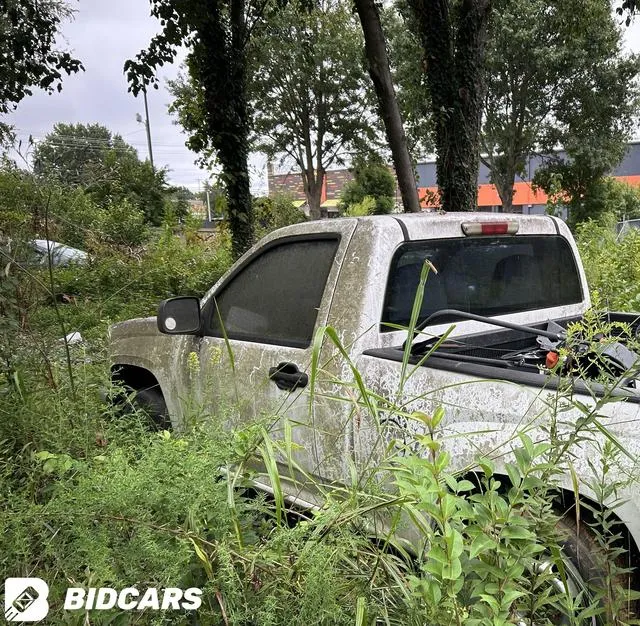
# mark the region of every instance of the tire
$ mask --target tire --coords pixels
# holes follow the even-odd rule
[[[612,582],[614,587],[620,587],[625,590],[630,582],[630,576],[626,574],[618,574],[613,581],[608,581],[607,571],[604,566],[606,557],[591,527],[586,522],[579,525],[573,516],[565,516],[557,523],[557,528],[564,538],[562,542],[562,551],[566,559],[567,578],[577,587],[582,586],[592,599],[598,591],[608,587],[608,583]],[[635,614],[635,608],[633,604],[622,609],[616,617],[610,615],[608,598],[604,597],[600,602],[605,609],[604,614],[592,620],[593,624],[615,624],[625,622]],[[616,566],[625,567],[620,558]]]
[[[164,430],[171,430],[171,422],[166,404],[161,392],[157,389],[153,388],[146,388],[148,389],[130,390],[135,394],[130,402],[127,403],[128,409],[125,409],[125,413],[142,412],[148,417],[150,429],[159,431]]]

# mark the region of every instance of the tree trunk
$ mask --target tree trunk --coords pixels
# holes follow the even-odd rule
[[[248,149],[245,153],[242,148],[246,143],[240,140],[236,151],[230,146],[229,154],[225,155],[223,163],[223,154],[220,152],[220,159],[224,169],[222,179],[225,185],[227,194],[227,216],[232,238],[232,256],[237,259],[253,245],[255,233],[252,201],[248,171]]]
[[[435,130],[437,181],[440,194],[441,208],[446,211],[474,211],[477,205],[477,183],[480,153],[480,133],[483,97],[483,82],[482,78],[488,19],[490,14],[490,0],[462,0],[453,8],[448,0],[408,0],[416,19],[427,61],[427,80],[430,91]]]
[[[386,43],[382,29],[379,12],[375,0],[355,0],[355,5],[363,29],[370,76],[373,82],[385,128],[387,138],[390,148],[405,212],[420,212],[420,207],[413,165],[409,152],[400,111],[398,105],[390,71]]]
[[[502,212],[507,213],[512,212],[514,190],[513,181],[510,185],[506,180],[496,180],[495,185],[502,203]],[[515,180],[515,172],[514,176],[511,180]]]
[[[305,195],[309,209],[311,219],[315,220],[323,218],[321,206],[323,184],[325,175],[324,171],[316,172],[311,167],[311,171],[307,170],[303,176],[303,180]]]
[[[491,181],[495,186],[502,203],[502,212],[511,212],[513,205],[514,185],[516,173],[516,168],[515,161],[513,154],[493,156],[489,155],[485,158],[481,158],[482,163],[489,169],[491,177]]]
[[[204,92],[207,125],[212,144],[216,150],[222,167],[222,181],[226,187],[228,220],[232,238],[232,255],[238,259],[254,242],[254,222],[248,166],[249,144],[249,119],[246,94],[246,56],[244,0],[232,0],[230,14],[231,42],[227,36],[222,15],[214,11],[199,30],[199,41],[194,47],[194,60]]]

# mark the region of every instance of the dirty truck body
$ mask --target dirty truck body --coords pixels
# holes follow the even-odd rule
[[[563,326],[580,318],[591,305],[585,276],[573,238],[563,221],[552,217],[469,213],[386,216],[325,220],[291,226],[270,234],[243,256],[199,302],[168,302],[158,317],[125,321],[111,328],[111,349],[115,376],[133,389],[155,389],[176,428],[180,426],[194,403],[238,426],[263,415],[283,416],[296,425],[293,430],[298,463],[324,484],[349,482],[349,464],[362,465],[373,454],[378,430],[348,402],[335,399],[346,390],[334,381],[352,379],[351,370],[330,341],[324,340],[310,405],[310,372],[314,333],[324,325],[334,327],[369,389],[396,402],[401,378],[403,349],[409,320],[421,269],[427,259],[435,269],[427,278],[420,318],[433,317],[415,342],[449,333],[445,342],[404,382],[401,400],[407,410],[430,413],[439,405],[446,411],[440,430],[457,468],[470,467],[479,453],[503,459],[519,430],[527,429],[531,437],[543,436],[559,381],[526,359],[538,347],[531,333],[436,312],[452,309],[543,330],[553,321]],[[640,451],[640,395],[632,386],[620,392],[623,400],[603,406],[601,421],[634,458]],[[635,485],[622,495],[628,501],[616,510],[636,545],[640,545],[640,496]],[[574,384],[574,398],[590,407],[598,400],[598,385]],[[588,476],[587,458],[595,459],[594,449],[585,444],[573,462],[579,475]],[[390,441],[415,426],[411,420],[400,424],[394,415],[386,432]],[[288,496],[313,503],[313,495],[296,485]],[[613,319],[637,325],[636,315],[611,314]],[[581,418],[578,409],[561,413],[564,422]],[[422,354],[415,354],[409,363],[417,364]],[[583,498],[593,496],[584,486]],[[568,477],[563,486],[573,491]]]

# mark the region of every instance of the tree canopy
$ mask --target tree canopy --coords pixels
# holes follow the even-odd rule
[[[634,81],[640,66],[637,58],[621,52],[621,31],[613,19],[609,0],[566,0],[551,4],[545,0],[504,0],[496,5],[487,52],[487,87],[482,134],[483,161],[488,167],[506,210],[511,208],[514,180],[517,175],[523,176],[527,158],[534,153],[552,156],[557,145],[564,146],[574,162],[580,162],[582,185],[586,184],[584,177],[590,166],[597,178],[612,169],[618,162],[632,126],[632,118],[638,103],[638,88]],[[565,170],[565,182],[572,178]]]
[[[377,122],[370,84],[364,68],[362,32],[348,4],[340,0],[322,0],[309,9],[290,3],[272,16],[267,27],[254,41],[253,50],[255,64],[249,90],[254,116],[255,147],[272,158],[284,154],[293,160],[301,173],[312,219],[320,217],[320,198],[326,169],[335,163],[343,163],[347,153],[367,148],[376,138],[374,127]]]
[[[69,53],[57,47],[57,39],[61,22],[71,17],[72,12],[66,2],[59,0],[3,0],[0,4],[0,115],[5,115],[15,108],[22,99],[31,94],[34,87],[50,92],[62,90],[62,77],[83,69],[81,62]],[[6,131],[8,126],[0,124],[0,138]]]
[[[369,82],[364,71],[362,53],[362,33],[347,4],[339,0],[324,0],[312,6],[302,6],[292,3],[270,12],[263,28],[254,33],[250,46],[250,60],[247,78],[247,90],[252,116],[252,147],[271,158],[285,158],[293,162],[300,173],[312,218],[320,217],[320,200],[326,169],[335,163],[342,163],[347,154],[365,148],[374,141],[376,119]],[[189,136],[187,144],[207,162],[215,153],[210,136],[206,131],[204,90],[191,57],[187,64],[188,73],[168,85],[174,99],[171,109]]]
[[[135,149],[124,141],[118,134],[114,135],[105,127],[99,124],[72,124],[58,123],[48,135],[35,148],[33,157],[35,173],[66,186],[77,186],[86,190],[94,201],[102,206],[125,199],[143,212],[147,221],[157,225],[161,222],[165,207],[166,191],[166,171],[154,170],[149,162],[140,160]]]

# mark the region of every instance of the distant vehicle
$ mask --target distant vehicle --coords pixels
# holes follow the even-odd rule
[[[616,231],[619,237],[626,234],[629,230],[634,229],[640,229],[640,219],[632,219],[628,220],[622,221],[616,224]]]
[[[50,254],[53,266],[66,266],[72,263],[77,264],[83,264],[87,262],[89,257],[86,252],[54,241],[37,239],[30,242],[36,255],[37,262],[42,265],[46,265]]]

